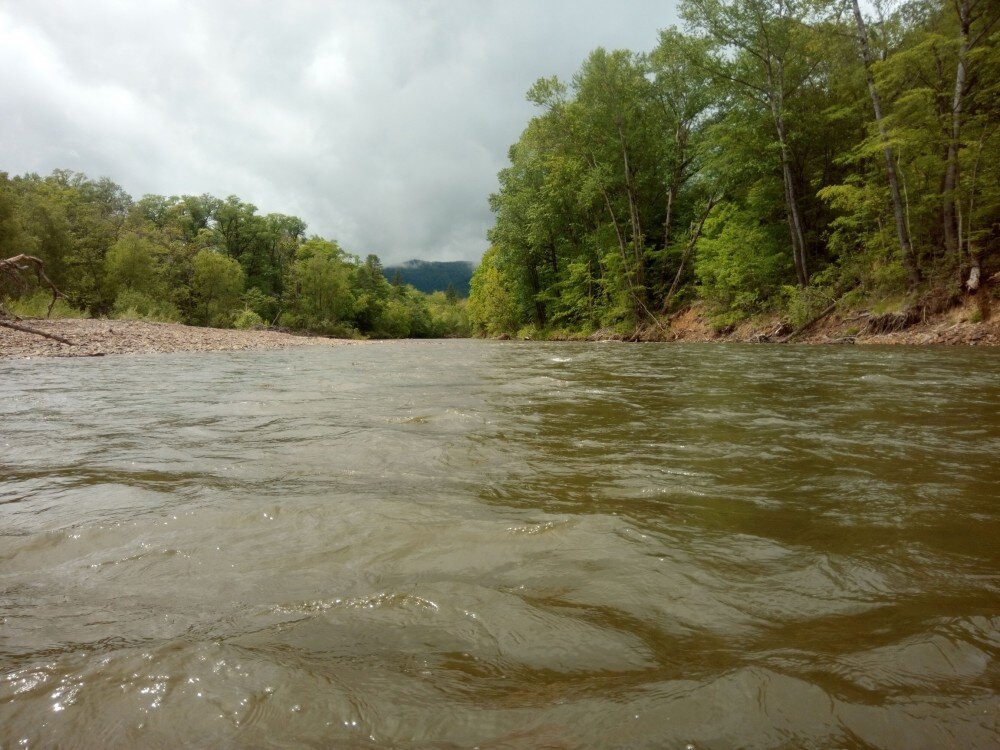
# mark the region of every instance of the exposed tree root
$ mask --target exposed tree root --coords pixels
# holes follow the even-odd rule
[[[869,315],[868,320],[862,332],[866,334],[875,335],[892,333],[901,331],[921,321],[924,316],[924,309],[920,307],[911,307],[904,310],[878,314]]]

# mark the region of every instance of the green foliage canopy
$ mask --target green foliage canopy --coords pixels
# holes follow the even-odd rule
[[[515,333],[525,327],[586,331],[598,326],[642,327],[693,299],[702,299],[721,325],[761,312],[777,311],[797,319],[849,288],[871,297],[959,292],[964,284],[1000,271],[1000,7],[984,0],[905,0],[891,13],[860,23],[842,0],[682,0],[685,28],[662,30],[657,47],[646,54],[597,48],[568,83],[553,77],[539,79],[526,95],[539,109],[512,148],[490,203],[496,219],[489,235],[492,244],[473,280],[468,313],[481,334]]]
[[[136,201],[109,179],[93,180],[79,173],[58,171],[47,177],[0,175],[0,253],[4,258],[23,252],[41,257],[49,274],[73,307],[93,315],[184,322],[200,325],[258,327],[271,324],[339,336],[467,336],[470,330],[463,301],[453,296],[434,300],[406,285],[392,290],[382,275],[381,260],[370,254],[364,261],[345,251],[334,241],[306,234],[306,225],[300,218],[278,214],[259,214],[256,207],[235,197],[146,195]],[[35,310],[33,301],[14,300],[16,309]],[[0,289],[0,294],[17,295],[20,291]]]

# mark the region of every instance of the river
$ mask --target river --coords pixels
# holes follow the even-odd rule
[[[964,349],[582,344],[459,341],[386,343],[337,348],[0,362],[0,748],[344,747],[440,748],[996,748],[1000,743],[1000,352]]]

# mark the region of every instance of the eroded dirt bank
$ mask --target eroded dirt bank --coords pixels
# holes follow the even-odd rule
[[[829,344],[955,345],[976,346],[1000,346],[1000,313],[995,313],[983,321],[981,311],[975,303],[970,302],[941,313],[903,324],[899,330],[888,330],[885,318],[863,311],[832,314],[791,339],[793,343]],[[776,318],[748,321],[722,333],[714,330],[701,307],[694,306],[674,317],[668,325],[650,326],[629,337],[603,335],[600,331],[590,339],[619,338],[641,341],[735,342],[762,343],[785,341],[794,330]]]

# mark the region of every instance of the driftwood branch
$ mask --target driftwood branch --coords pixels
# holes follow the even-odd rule
[[[36,335],[48,338],[71,346],[75,345],[73,342],[63,337],[30,327],[22,324],[0,319],[0,327],[4,327]]]
[[[794,338],[798,336],[832,313],[841,299],[839,298],[818,314],[780,340],[779,343],[787,343]]]
[[[27,288],[27,282],[24,278],[23,273],[28,271],[33,270],[39,284],[43,284],[52,292],[52,298],[46,315],[50,315],[56,301],[63,296],[45,272],[43,261],[35,256],[21,254],[7,259],[0,259],[0,279],[6,279],[22,290]]]
[[[21,254],[5,259],[0,259],[0,282],[7,282],[18,290],[23,291],[28,290],[30,279],[25,276],[34,272],[34,281],[37,285],[46,287],[53,295],[45,317],[50,315],[57,300],[64,297],[45,272],[43,261],[35,256]],[[58,335],[48,333],[22,324],[17,316],[10,314],[0,302],[0,326],[48,338],[69,345],[75,345],[70,341]]]

